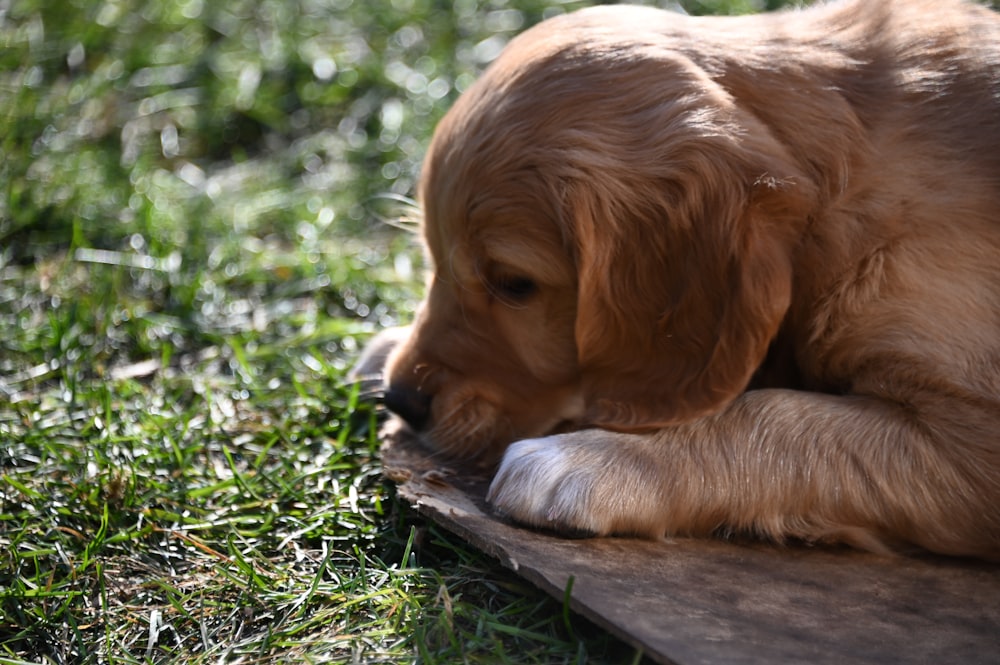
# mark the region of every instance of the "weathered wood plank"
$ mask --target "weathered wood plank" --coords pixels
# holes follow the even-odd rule
[[[888,558],[854,551],[798,547],[783,548],[686,539],[657,542],[618,538],[572,540],[519,528],[490,515],[484,501],[487,478],[443,470],[407,437],[396,434],[383,448],[383,464],[387,475],[399,484],[399,494],[418,510],[561,600],[572,576],[571,607],[663,664],[856,663],[1000,664],[1000,565],[937,558]]]

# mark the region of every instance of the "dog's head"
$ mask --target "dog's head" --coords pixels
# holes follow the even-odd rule
[[[773,135],[689,58],[664,46],[662,36],[644,32],[644,11],[626,16],[618,12],[586,12],[544,23],[515,39],[481,79],[461,97],[437,128],[425,162],[421,188],[425,240],[435,269],[409,338],[396,349],[388,363],[390,406],[421,430],[430,444],[447,454],[493,462],[512,440],[590,426],[629,431],[679,422],[717,410],[744,389],[780,326],[791,299],[790,247],[800,233],[815,191]]]

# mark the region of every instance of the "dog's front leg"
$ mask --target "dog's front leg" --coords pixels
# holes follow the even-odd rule
[[[986,448],[972,442],[934,437],[934,429],[897,405],[872,398],[835,396],[780,390],[748,391],[718,414],[648,434],[629,434],[593,429],[521,441],[509,447],[489,491],[489,501],[501,513],[525,524],[572,533],[639,535],[656,538],[671,535],[705,536],[720,532],[745,533],[781,540],[839,541],[878,551],[899,544],[914,544],[943,553],[1000,558],[1000,508],[989,498],[1000,474],[993,456],[972,457]]]

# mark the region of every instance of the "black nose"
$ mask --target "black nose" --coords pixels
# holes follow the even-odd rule
[[[413,429],[418,431],[422,430],[427,421],[430,414],[431,396],[412,389],[390,386],[385,394],[384,401],[386,407],[407,422]]]

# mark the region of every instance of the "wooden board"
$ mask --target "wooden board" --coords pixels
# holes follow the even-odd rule
[[[395,432],[382,449],[385,474],[399,484],[399,495],[427,516],[561,600],[571,579],[571,608],[646,653],[654,661],[679,665],[713,664],[846,663],[1000,664],[1000,565],[940,558],[889,558],[849,550],[733,544],[719,541],[679,539],[659,542],[620,538],[568,539],[517,527],[492,516],[484,500],[488,479],[468,472],[458,473],[437,466],[409,437]]]

